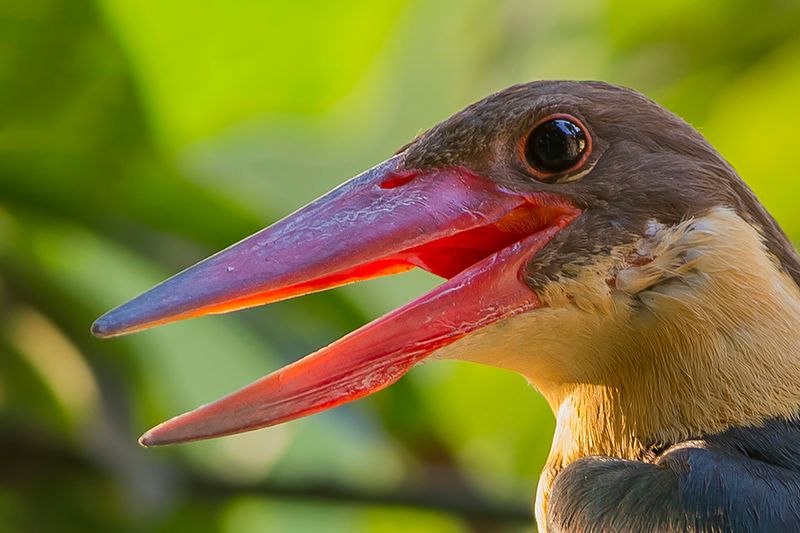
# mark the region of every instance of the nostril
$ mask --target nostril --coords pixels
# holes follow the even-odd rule
[[[384,189],[390,189],[402,186],[414,179],[418,174],[416,171],[408,170],[393,172],[389,172],[383,182],[380,183],[380,187]]]

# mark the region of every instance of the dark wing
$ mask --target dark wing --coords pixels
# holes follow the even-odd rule
[[[686,531],[707,532],[769,532],[800,531],[800,436],[795,423],[775,421],[758,428],[736,428],[714,436],[673,446],[651,463],[599,457],[583,458],[566,467],[555,479],[548,506],[548,532],[586,532]]]

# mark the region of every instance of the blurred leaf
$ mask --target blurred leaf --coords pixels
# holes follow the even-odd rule
[[[793,159],[796,148],[797,126],[800,122],[800,108],[792,102],[796,97],[800,83],[800,39],[777,50],[770,56],[727,86],[714,103],[705,131],[709,138],[728,158],[795,242],[800,238],[800,221],[794,204],[796,196],[800,191],[800,172]]]
[[[206,2],[200,11],[194,2],[180,1],[167,3],[152,1],[131,2],[104,0],[101,4],[131,55],[142,92],[164,140],[171,148],[205,137],[235,123],[266,112],[275,112],[304,115],[322,113],[350,90],[381,47],[404,0],[375,3],[360,0],[347,0],[333,3],[322,0],[292,4],[273,4],[251,0],[233,3],[220,1]],[[184,23],[187,11],[195,14],[190,23]]]

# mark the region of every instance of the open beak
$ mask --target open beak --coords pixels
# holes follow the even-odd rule
[[[525,264],[562,228],[580,212],[558,196],[512,192],[466,170],[457,168],[420,171],[399,170],[400,154],[358,176],[282,220],[199,263],[99,318],[91,329],[96,336],[111,337],[186,318],[256,306],[365,279],[401,272],[417,266],[449,280],[429,293],[372,322],[328,346],[221,399],[174,418],[148,431],[139,441],[145,445],[159,445],[203,439],[265,427],[316,412],[365,396],[392,384],[418,362],[440,348],[492,322],[539,307],[538,298],[522,280]]]

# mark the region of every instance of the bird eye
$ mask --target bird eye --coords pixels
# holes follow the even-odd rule
[[[535,126],[525,141],[524,148],[524,157],[533,170],[545,177],[564,172],[574,168],[584,161],[589,151],[590,141],[586,131],[576,118],[566,115],[560,115],[551,117],[540,122]]]

